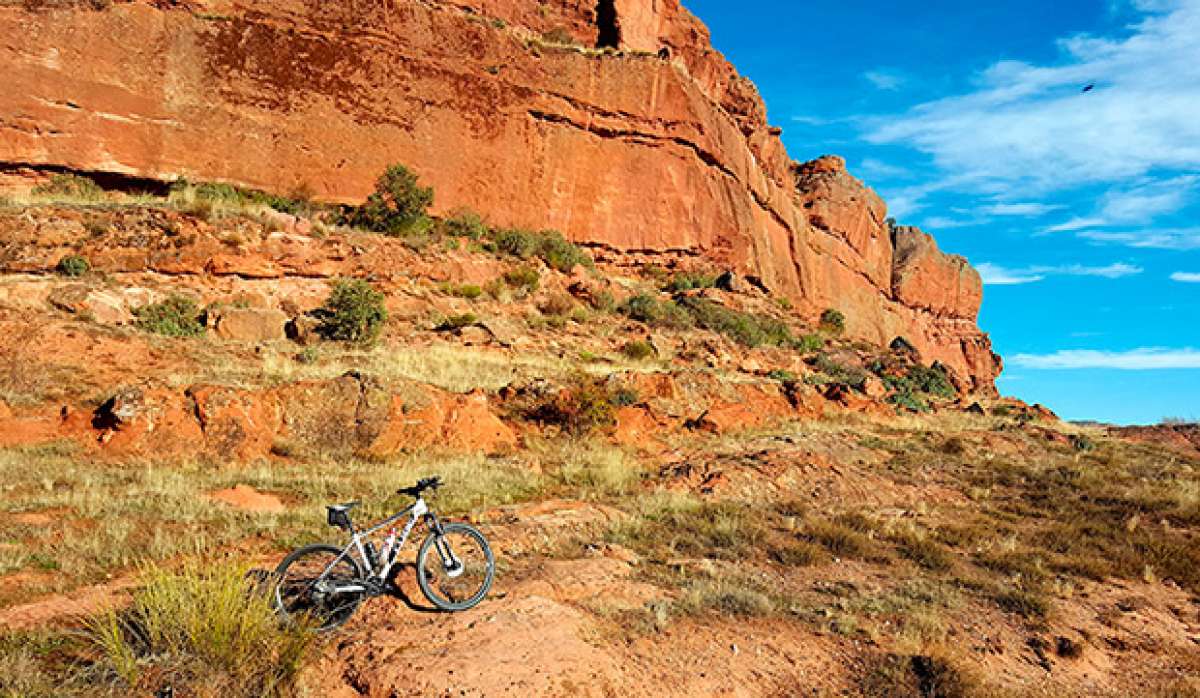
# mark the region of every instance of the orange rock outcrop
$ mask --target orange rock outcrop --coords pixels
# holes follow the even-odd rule
[[[64,169],[145,186],[179,177],[223,181],[284,193],[302,188],[327,201],[358,201],[388,163],[404,162],[435,188],[440,213],[467,205],[497,224],[557,228],[603,255],[637,253],[679,258],[702,257],[752,276],[811,316],[830,306],[846,313],[849,334],[883,344],[903,335],[929,360],[950,365],[976,390],[990,393],[1001,365],[976,325],[980,278],[962,259],[941,254],[927,236],[888,225],[885,203],[830,156],[799,166],[790,159],[753,85],[711,47],[707,28],[674,0],[461,0],[320,2],[316,0],[123,0],[99,10],[89,1],[0,5],[0,57],[6,89],[0,90],[0,185],[18,186]]]

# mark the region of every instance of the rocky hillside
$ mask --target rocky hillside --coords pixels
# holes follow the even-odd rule
[[[564,0],[352,1],[335,3],[294,0],[78,1],[0,2],[0,55],[7,87],[0,96],[0,186],[26,191],[61,171],[84,172],[109,187],[153,190],[176,178],[222,181],[280,193],[304,191],[324,201],[360,201],[384,165],[404,161],[437,190],[437,213],[468,206],[498,225],[554,227],[606,259],[631,265],[701,259],[732,269],[787,299],[810,320],[829,307],[845,313],[849,335],[883,345],[902,335],[930,361],[940,361],[977,392],[990,393],[1001,364],[975,323],[981,298],[980,277],[960,258],[943,255],[927,234],[889,224],[885,204],[832,157],[801,165],[791,161],[753,85],[712,49],[706,28],[674,0]]]

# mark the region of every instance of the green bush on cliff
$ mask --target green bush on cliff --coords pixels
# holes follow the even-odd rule
[[[826,310],[820,315],[819,329],[828,334],[837,336],[845,332],[845,316],[841,311],[831,308]]]
[[[368,344],[377,339],[388,316],[384,303],[386,297],[364,280],[340,280],[335,283],[330,295],[323,306],[314,313],[321,320],[317,331],[327,339]]]
[[[782,347],[789,347],[795,345],[796,341],[787,325],[770,317],[751,314],[730,309],[712,301],[696,297],[679,297],[675,302],[691,315],[696,325],[727,336],[741,344],[750,347],[766,345]]]
[[[539,258],[552,268],[564,273],[570,272],[576,265],[591,267],[595,265],[590,256],[578,246],[568,241],[560,232],[553,230],[531,231],[519,228],[492,230],[491,241],[497,252],[525,260]]]
[[[61,258],[56,267],[57,273],[69,277],[80,277],[87,273],[90,269],[90,263],[85,257],[78,255],[68,255]]]
[[[426,212],[433,202],[434,193],[432,188],[419,186],[417,175],[402,165],[392,165],[377,180],[374,191],[363,205],[350,210],[346,217],[349,224],[370,231],[392,236],[406,236],[418,230],[424,232],[429,226]]]
[[[133,310],[136,326],[145,331],[172,337],[188,337],[200,335],[204,332],[204,324],[201,320],[202,312],[193,299],[180,295],[172,295],[164,301],[140,307]]]

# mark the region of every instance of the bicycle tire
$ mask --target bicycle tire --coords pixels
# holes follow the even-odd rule
[[[312,585],[316,580],[303,574],[314,569],[323,570],[331,564],[336,566],[327,577],[343,582],[362,581],[365,576],[358,561],[348,555],[342,557],[342,549],[327,544],[316,544],[303,547],[294,551],[285,558],[276,569],[273,596],[277,612],[290,621],[305,613],[316,623],[314,629],[319,632],[327,632],[335,629],[346,623],[354,614],[366,596],[366,592],[345,594],[346,601],[334,602],[325,598],[311,596]],[[298,570],[299,563],[310,557],[308,569]],[[298,593],[285,598],[285,593],[294,589]],[[294,572],[300,573],[288,578]]]
[[[464,562],[459,562],[465,567],[464,574],[471,573],[471,580],[480,574],[479,565],[483,564],[481,584],[469,595],[462,595],[462,601],[452,597],[460,596],[455,586],[474,586],[469,582],[457,583],[446,579],[460,579],[448,576],[441,549],[435,545],[441,536],[435,531],[430,533],[421,545],[417,559],[417,573],[418,583],[424,596],[439,609],[447,611],[463,611],[474,607],[484,599],[492,586],[495,574],[495,559],[490,547],[482,533],[470,525],[461,523],[453,523],[442,526],[443,537],[459,534],[478,545],[477,553],[481,554],[482,561],[474,554]],[[465,555],[466,551],[456,552],[451,548],[451,557]],[[436,559],[430,559],[430,550],[436,551]],[[432,579],[435,571],[440,573],[437,580]],[[436,567],[430,568],[427,563],[434,563]]]

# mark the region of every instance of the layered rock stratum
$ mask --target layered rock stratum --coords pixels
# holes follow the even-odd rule
[[[54,172],[77,171],[118,185],[149,187],[179,178],[220,181],[282,193],[303,190],[328,201],[358,202],[388,163],[404,162],[437,190],[436,211],[474,208],[495,224],[555,228],[609,258],[703,259],[750,275],[812,317],[830,307],[844,311],[851,336],[883,344],[903,335],[928,361],[942,361],[976,391],[990,393],[1001,364],[976,322],[982,294],[980,277],[962,258],[941,253],[929,235],[889,223],[884,201],[846,171],[844,160],[828,156],[800,165],[790,158],[754,86],[711,47],[707,28],[674,0],[354,0],[328,3],[317,0],[29,0],[0,3],[0,60],[6,85],[0,93],[0,187],[27,187]]]

